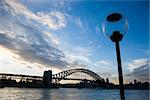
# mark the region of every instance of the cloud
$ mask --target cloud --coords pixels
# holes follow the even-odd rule
[[[72,48],[68,50],[69,52],[65,53],[65,54],[61,51],[57,49],[57,46],[60,45],[60,41],[58,37],[57,38],[53,32],[54,31],[56,31],[65,27],[67,23],[66,20],[67,17],[69,21],[71,21],[83,31],[84,29],[83,24],[80,18],[76,16],[75,21],[71,20],[75,18],[67,14],[56,11],[46,12],[42,12],[40,11],[36,13],[34,13],[31,11],[25,6],[18,1],[16,0],[8,1],[10,0],[2,0],[0,3],[1,7],[0,8],[1,11],[0,16],[2,23],[0,23],[0,35],[1,41],[0,39],[0,44],[8,48],[20,56],[25,61],[37,63],[52,67],[53,66],[60,68],[68,65],[84,66],[84,64],[89,63],[91,64],[89,57],[91,54],[91,50],[88,48],[84,48],[80,46],[77,47],[73,49]],[[30,68],[29,65],[28,68]],[[63,7],[63,2],[62,5]],[[47,26],[46,28],[44,27]],[[83,32],[86,33],[85,31]]]
[[[55,11],[56,12],[45,13],[41,12],[37,12],[37,16],[39,17],[40,23],[44,24],[42,25],[47,25],[50,29],[57,30],[65,27],[66,26],[66,22],[65,15],[63,13]]]
[[[91,56],[91,51],[89,49],[78,46],[79,47],[77,47],[73,49],[67,49],[69,50],[65,53],[66,55],[66,59],[69,64],[69,65],[73,67],[73,66],[80,67],[86,67],[86,65],[91,64],[91,62],[89,58],[90,54]]]
[[[75,55],[68,55],[66,56],[68,63],[69,61],[70,66],[74,66],[78,67],[83,64],[84,64],[88,65],[90,62],[90,60],[86,57]],[[83,67],[85,67],[84,65]]]
[[[116,74],[116,71],[117,71],[116,67],[113,66],[117,66],[113,63],[111,61],[108,61],[108,60],[99,60],[99,61],[97,61],[94,63],[94,66],[96,70],[95,71],[101,74],[100,75],[104,76],[105,78],[108,78],[108,77],[114,77],[111,74]],[[110,73],[112,73],[110,74]],[[107,75],[105,76],[105,75]]]
[[[48,45],[44,46],[42,45],[32,44],[30,45],[23,42],[19,40],[15,40],[11,39],[6,36],[2,34],[0,34],[0,44],[8,48],[13,51],[17,51],[16,54],[20,55],[23,59],[32,63],[38,62],[38,63],[49,66],[63,67],[64,66],[67,64],[64,59],[65,57],[63,53],[57,49],[49,46]]]
[[[148,63],[148,59],[144,58],[139,58],[141,59],[136,59],[132,61],[132,62],[127,64],[129,70],[132,71],[136,68],[138,68]]]
[[[48,13],[38,12],[38,14],[36,14],[27,9],[26,7],[17,1],[15,0],[10,1],[10,2],[6,0],[6,1],[1,0],[3,1],[0,2],[1,7],[0,8],[1,13],[0,14],[1,21],[2,21],[0,25],[1,31],[7,32],[7,36],[8,35],[12,37],[15,37],[17,35],[22,35],[22,37],[24,37],[26,36],[24,35],[29,33],[26,33],[32,30],[33,27],[35,31],[40,31],[41,34],[46,35],[44,36],[49,38],[46,40],[50,40],[53,44],[57,45],[59,44],[59,40],[55,35],[50,32],[49,32],[51,30],[56,30],[65,27],[65,23],[66,23],[65,19],[65,15],[63,15],[63,13],[55,11],[54,13],[53,11]],[[49,31],[48,30],[44,28],[44,25],[50,26],[49,27]],[[23,30],[25,34],[23,34],[22,33]],[[28,28],[27,30],[25,29]],[[45,30],[44,32],[42,31]]]
[[[96,65],[102,65],[107,66],[111,66],[111,62],[109,61],[101,60],[97,62]]]
[[[59,39],[49,31],[52,30],[56,30],[65,27],[64,17],[62,13],[60,12],[51,12],[47,14],[43,13],[36,14],[27,9],[27,8],[16,0],[8,1],[10,0],[1,0],[0,3],[0,17],[1,21],[0,26],[0,45],[1,45],[9,49],[16,54],[20,56],[21,60],[23,60],[32,63],[38,63],[45,66],[49,66],[59,68],[65,67],[68,64],[65,60],[65,56],[63,52],[56,48],[56,45],[59,45]],[[43,25],[47,25],[48,29],[43,28]]]
[[[48,43],[52,42],[52,44],[57,46],[61,43],[60,42],[59,38],[53,35],[51,34],[53,33],[48,32],[44,31],[46,32],[43,32],[43,37],[44,35],[45,41],[49,42]]]
[[[77,26],[83,30],[85,30],[82,22],[80,17],[76,17],[74,21]]]
[[[65,15],[63,13],[55,11],[53,13],[52,11],[48,13],[49,12],[37,12],[37,14],[36,14],[32,12],[17,0],[2,0],[1,2],[2,6],[3,4],[6,10],[7,8],[11,13],[14,16],[19,16],[27,18],[29,20],[33,20],[43,25],[45,25],[49,28],[53,30],[57,30],[65,27],[66,26],[66,22]]]
[[[138,79],[142,81],[148,81],[149,79],[149,70],[150,66],[148,65],[150,65],[150,61],[147,59],[135,59],[137,60],[133,60],[132,63],[127,64],[130,66],[128,66],[131,71],[131,72],[125,75],[129,78],[131,78]]]
[[[66,13],[55,10],[51,10],[48,12],[44,12],[40,11],[36,12],[33,12],[30,10],[20,2],[16,0],[1,0],[0,3],[0,44],[14,53],[20,57],[18,58],[13,58],[17,61],[15,62],[21,63],[29,68],[33,68],[35,66],[39,66],[39,69],[44,67],[56,68],[60,68],[58,69],[64,68],[67,66],[72,66],[83,67],[94,66],[93,62],[91,61],[90,56],[92,55],[93,49],[94,48],[99,46],[100,45],[95,42],[91,41],[89,41],[87,34],[88,33],[90,32],[89,28],[87,24],[82,22],[81,18],[69,15]],[[85,45],[83,47],[79,45],[72,45],[72,43],[68,44],[72,46],[67,47],[64,44],[61,48],[62,41],[69,42],[71,41],[60,40],[61,37],[57,38],[59,37],[53,33],[57,33],[61,31],[61,29],[66,28],[66,27],[70,29],[74,28],[74,26],[77,27],[77,31],[75,35],[79,39],[75,39],[74,43],[79,40],[81,40],[80,44],[81,44]],[[66,26],[68,22],[68,20],[72,24],[68,26]],[[62,1],[61,4],[58,4],[64,7],[65,6]],[[60,49],[62,50],[58,49],[58,45]],[[70,32],[71,36],[73,35]],[[71,26],[73,23],[73,27]],[[55,6],[59,7],[58,5]]]
[[[22,59],[19,55],[13,52],[9,49],[3,46],[0,46],[0,64],[1,72],[4,73],[20,73],[18,74],[22,73],[20,74],[34,75],[32,74],[39,75],[39,74],[42,75],[43,73],[43,69],[44,69],[42,65],[38,64],[39,63],[33,63],[35,62],[30,63],[23,60]],[[42,67],[42,68],[41,70],[41,65]],[[30,69],[29,67],[30,65]]]

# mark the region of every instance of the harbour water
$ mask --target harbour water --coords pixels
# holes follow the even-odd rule
[[[109,90],[111,89],[105,90],[107,89],[84,89],[68,88],[50,89],[45,89],[27,88],[1,88],[0,91],[0,100],[120,100],[119,94],[119,90],[115,89]],[[149,100],[149,90],[125,90],[126,100]]]

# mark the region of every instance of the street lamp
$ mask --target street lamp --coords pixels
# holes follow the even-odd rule
[[[122,68],[121,62],[120,49],[119,43],[122,39],[125,34],[127,33],[128,27],[127,19],[119,13],[111,13],[111,14],[107,16],[103,24],[102,25],[102,29],[104,34],[110,39],[111,39],[111,41],[115,43],[116,49],[117,58],[118,68],[119,82],[120,90],[120,94],[121,100],[125,100],[124,89],[123,81]]]

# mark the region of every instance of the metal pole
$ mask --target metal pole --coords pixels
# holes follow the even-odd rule
[[[121,100],[125,100],[124,88],[123,81],[122,69],[121,60],[120,49],[119,42],[115,42],[116,48],[117,59],[118,67],[119,83],[120,91],[120,96]]]

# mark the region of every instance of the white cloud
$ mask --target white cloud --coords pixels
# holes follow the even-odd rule
[[[132,71],[136,68],[138,68],[148,63],[148,59],[144,58],[138,58],[140,59],[136,59],[131,62],[127,64],[129,70]]]
[[[1,1],[5,4],[4,8],[5,6],[8,10],[9,8],[11,12],[14,16],[17,15],[23,15],[29,19],[34,19],[39,20],[39,17],[37,16],[29,10],[22,4],[17,0],[10,0],[12,1],[8,0],[3,1],[5,0]]]
[[[76,25],[83,30],[84,30],[83,24],[80,17],[76,17],[74,21],[75,21]]]
[[[66,66],[68,61],[70,65],[72,65],[80,67],[84,67],[92,65],[93,66],[94,65],[91,60],[90,57],[92,54],[92,49],[88,47],[84,47],[84,48],[80,46],[75,47],[74,45],[72,46],[68,46],[70,47],[65,49],[70,52],[65,52],[65,50],[63,51],[66,53],[64,56],[64,53],[57,49],[55,46],[60,44],[60,42],[59,38],[54,35],[51,30],[56,31],[65,27],[66,27],[67,22],[68,20],[70,21],[69,17],[72,17],[71,21],[73,21],[73,25],[74,24],[80,28],[82,36],[84,34],[85,36],[89,30],[87,26],[88,25],[84,25],[80,17],[74,17],[58,11],[44,12],[40,12],[34,13],[31,11],[25,6],[18,1],[16,0],[3,0],[1,1],[0,2],[4,4],[3,5],[0,9],[1,10],[2,9],[9,13],[9,16],[5,16],[0,13],[1,14],[0,18],[2,17],[6,17],[3,22],[5,23],[0,23],[0,38],[4,38],[0,40],[0,45],[2,45],[11,50],[16,52],[20,57],[23,61],[20,62],[16,61],[19,63],[26,63],[24,64],[30,68],[31,68],[35,66],[39,66],[40,69],[41,66],[50,66],[50,68],[60,68],[59,65]],[[87,43],[87,38],[86,40],[84,36],[82,37],[88,45],[93,45],[97,48],[97,44],[91,43]],[[65,55],[66,55],[66,62],[65,59]],[[103,64],[106,63],[107,62],[103,62]],[[47,26],[46,28],[45,30],[45,26]],[[67,16],[68,19],[66,19]]]
[[[45,13],[41,12],[37,12],[37,16],[38,16],[40,20],[40,23],[44,24],[42,25],[47,25],[50,29],[57,30],[65,27],[66,25],[66,19],[64,14],[60,12],[56,11],[55,12]]]
[[[65,67],[65,66],[67,63],[65,60],[65,56],[62,51],[58,50],[55,46],[55,45],[59,45],[59,39],[50,32],[49,33],[50,29],[48,30],[43,27],[43,24],[37,24],[40,26],[38,27],[34,26],[35,22],[39,22],[41,20],[42,23],[42,17],[44,17],[44,14],[40,17],[29,10],[23,5],[18,1],[14,0],[9,1],[7,0],[6,1],[2,0],[3,1],[0,1],[1,6],[0,7],[0,17],[1,21],[0,26],[0,45],[4,46],[17,54],[24,60],[29,62],[42,64],[46,66]],[[49,16],[54,17],[49,19],[50,20],[58,21],[58,23],[62,20],[61,13],[55,12],[50,12],[50,15],[48,16],[46,15],[48,18]],[[57,28],[57,29],[64,26],[60,23]],[[44,24],[48,24],[47,22],[43,22]],[[55,19],[56,15],[58,17]],[[43,28],[39,28],[39,27],[41,27]]]
[[[77,47],[72,48],[74,49],[70,48],[67,48],[67,52],[65,52],[66,56],[66,60],[71,63],[80,63],[81,64],[86,63],[90,63],[91,62],[89,58],[91,55],[91,50],[90,49],[79,46]]]
[[[96,65],[101,65],[110,66],[112,63],[109,61],[103,60],[101,60],[97,62]]]
[[[63,28],[66,26],[66,16],[69,17],[69,16],[63,13],[57,11],[45,12],[40,12],[34,13],[18,1],[17,0],[13,0],[11,1],[7,0],[2,2],[5,9],[3,9],[8,11],[10,16],[14,15],[13,23],[8,24],[11,26],[7,26],[7,21],[4,28],[2,28],[3,25],[0,26],[0,30],[2,30],[3,35],[0,37],[6,37],[7,39],[10,38],[9,42],[13,39],[14,39],[12,47],[9,47],[9,49],[13,49],[19,51],[20,56],[22,56],[24,60],[29,60],[28,57],[33,62],[43,63],[43,61],[46,63],[53,63],[50,61],[56,62],[53,64],[59,63],[58,59],[62,61],[63,63],[64,59],[60,57],[64,57],[64,56],[61,51],[58,50],[50,46],[60,45],[60,41],[51,31],[43,30],[39,29],[40,25],[42,27],[46,25],[49,29],[56,30]],[[67,61],[71,63],[75,62],[82,63],[86,63],[84,62],[90,63],[90,61],[88,57],[91,55],[90,50],[87,48],[83,48],[79,46],[69,51],[69,53],[66,53]],[[78,22],[76,24],[82,29],[83,29],[83,25],[80,18],[79,18],[74,22]],[[6,19],[4,20],[12,21],[10,18]],[[6,41],[2,44],[6,46]],[[28,21],[25,24],[24,21]],[[9,43],[7,47],[10,45]],[[39,56],[41,57],[39,60]],[[33,25],[37,24],[36,26]],[[39,24],[36,23],[41,23]]]
[[[56,46],[60,44],[60,42],[59,38],[55,37],[57,36],[52,35],[52,33],[48,32],[43,32],[45,40],[48,42],[52,42],[54,46],[55,44]]]
[[[86,63],[84,62],[89,63],[91,61],[86,57],[75,55],[67,55],[66,57],[67,61],[71,64],[72,63],[78,63],[76,62],[80,63],[84,63],[82,62]]]
[[[37,61],[37,63],[35,62],[29,63],[31,62],[26,61],[20,56],[17,54],[13,52],[7,48],[3,46],[0,46],[0,68],[1,68],[0,72],[5,73],[13,73],[20,74],[35,75],[39,75],[37,76],[41,75],[42,77],[44,70],[52,70],[54,75],[56,73],[57,73],[61,71],[60,69],[55,67],[51,67],[43,66],[43,64],[39,64]]]
[[[142,82],[147,81],[149,81],[149,71],[150,65],[149,67],[150,63],[149,59],[145,58],[138,58],[140,59],[136,59],[129,63],[128,64],[128,68],[130,71],[130,72],[126,74],[126,76],[129,80],[133,79],[131,80],[136,79],[140,81],[144,81]]]
[[[57,37],[51,32],[48,31],[50,30],[56,30],[60,29],[66,26],[66,21],[65,14],[62,13],[57,11],[53,11],[45,13],[41,12],[39,12],[36,14],[32,12],[26,7],[18,1],[16,0],[10,0],[12,1],[7,0],[3,1],[3,0],[0,2],[2,3],[2,7],[0,9],[2,9],[2,11],[4,11],[8,13],[7,15],[1,15],[2,23],[0,25],[0,30],[1,34],[4,33],[11,38],[16,38],[16,37],[26,42],[31,43],[33,42],[31,42],[33,38],[33,36],[30,42],[29,39],[27,36],[28,32],[23,28],[20,26],[20,23],[25,26],[22,26],[25,27],[32,26],[32,28],[38,28],[35,30],[40,31],[41,31],[42,34],[46,34],[48,37],[48,40],[54,44],[55,45],[59,45],[60,42],[59,41],[58,37]],[[46,26],[44,25],[48,26],[48,30],[47,30],[41,27]],[[13,20],[11,17],[9,17],[13,15],[14,16]],[[28,38],[28,40],[24,40],[27,38]],[[47,35],[48,32],[49,35]],[[44,32],[42,31],[45,30]],[[19,21],[19,25],[18,23]]]
[[[66,26],[66,22],[65,15],[63,13],[55,11],[56,12],[46,12],[48,13],[41,12],[37,12],[37,14],[36,14],[31,11],[17,0],[6,0],[2,2],[6,3],[5,4],[5,8],[9,9],[14,16],[18,16],[19,15],[25,17],[30,20],[34,20],[40,23],[41,24],[48,26],[48,28],[52,29],[53,30],[57,30],[65,27]]]

